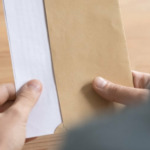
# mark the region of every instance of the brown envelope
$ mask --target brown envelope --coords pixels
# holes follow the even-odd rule
[[[45,0],[45,4],[48,27],[49,32],[50,42],[53,64],[59,99],[63,122],[63,126],[66,128],[72,124],[82,120],[89,116],[98,110],[102,112],[108,109],[108,108],[114,104],[109,103],[101,98],[93,91],[92,86],[92,81],[96,76],[101,76],[115,83],[127,86],[132,86],[132,76],[130,70],[127,53],[125,39],[121,22],[118,0]]]

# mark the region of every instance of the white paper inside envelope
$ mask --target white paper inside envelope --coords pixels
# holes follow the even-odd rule
[[[38,79],[42,82],[43,86],[43,92],[38,102],[31,113],[28,121],[27,128],[27,137],[34,137],[43,135],[52,134],[56,128],[61,122],[61,117],[60,113],[58,100],[53,73],[51,58],[50,50],[46,25],[44,9],[43,0],[4,0],[5,13],[6,17],[7,25],[12,62],[15,81],[17,92],[23,84],[32,79]]]

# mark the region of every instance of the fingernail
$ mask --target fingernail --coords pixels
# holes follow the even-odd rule
[[[107,83],[108,82],[104,79],[100,77],[98,77],[94,80],[95,84],[96,87],[101,89],[104,88],[104,87]]]
[[[27,84],[28,87],[37,92],[41,92],[42,90],[42,86],[40,82],[41,81],[35,80],[31,80],[33,81],[29,81]]]

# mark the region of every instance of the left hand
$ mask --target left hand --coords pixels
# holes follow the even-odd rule
[[[42,90],[42,86],[40,82],[37,80],[32,80],[23,86],[16,96],[14,84],[8,84],[0,85],[0,104],[1,108],[5,108],[1,106],[9,100],[14,100],[15,98],[15,101],[12,106],[5,110],[0,109],[1,113],[0,114],[0,150],[21,150],[24,144],[26,135],[26,125],[28,118],[29,114],[33,107],[36,103],[40,95]]]

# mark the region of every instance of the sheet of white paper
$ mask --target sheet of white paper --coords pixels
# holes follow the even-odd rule
[[[43,0],[4,0],[4,4],[8,33],[9,37],[9,41],[14,73],[16,87],[17,91],[23,84],[32,79],[38,79],[42,82],[43,86],[43,92],[38,102],[31,113],[28,121],[27,128],[27,137],[32,137],[50,134],[52,134],[57,126],[61,123],[61,118],[56,88],[55,85],[51,60],[50,50],[46,25],[45,17]]]

